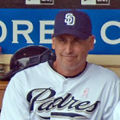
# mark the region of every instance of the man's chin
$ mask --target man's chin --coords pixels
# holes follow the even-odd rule
[[[65,57],[64,60],[65,61],[69,63],[70,62],[72,62],[73,63],[75,59],[74,57]]]

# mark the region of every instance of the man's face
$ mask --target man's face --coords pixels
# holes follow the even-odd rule
[[[66,70],[74,70],[78,69],[84,65],[85,65],[87,56],[89,51],[92,49],[93,49],[94,43],[94,38],[95,37],[91,36],[87,39],[86,40],[82,40],[72,35],[65,34],[57,37],[53,37],[52,39],[53,45],[52,43],[52,48],[55,49],[56,57],[56,62],[55,60],[57,68],[63,69]]]

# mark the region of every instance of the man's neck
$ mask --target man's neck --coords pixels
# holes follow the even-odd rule
[[[66,77],[74,77],[82,73],[85,69],[87,65],[87,62],[80,67],[76,69],[60,69],[62,68],[58,66],[57,67],[56,62],[54,62],[52,67],[53,67],[54,70],[60,74]]]

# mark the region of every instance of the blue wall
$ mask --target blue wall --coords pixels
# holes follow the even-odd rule
[[[61,9],[23,9],[25,8],[19,9],[12,9],[6,8],[8,9],[0,9],[0,46],[1,46],[3,50],[3,54],[12,54],[16,52],[19,49],[26,46],[31,45],[43,45],[51,48],[51,35],[53,32],[54,19],[56,15]],[[92,21],[93,27],[93,35],[94,33],[96,39],[95,43],[95,47],[93,51],[90,52],[90,54],[120,54],[120,9],[82,9],[82,11],[85,11],[90,17]]]

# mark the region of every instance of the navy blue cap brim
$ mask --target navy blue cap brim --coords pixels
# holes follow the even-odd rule
[[[59,35],[67,34],[72,35],[79,38],[83,40],[86,40],[91,34],[79,32],[71,29],[67,29],[63,30],[59,32],[54,33],[53,36],[54,37],[61,36]]]

